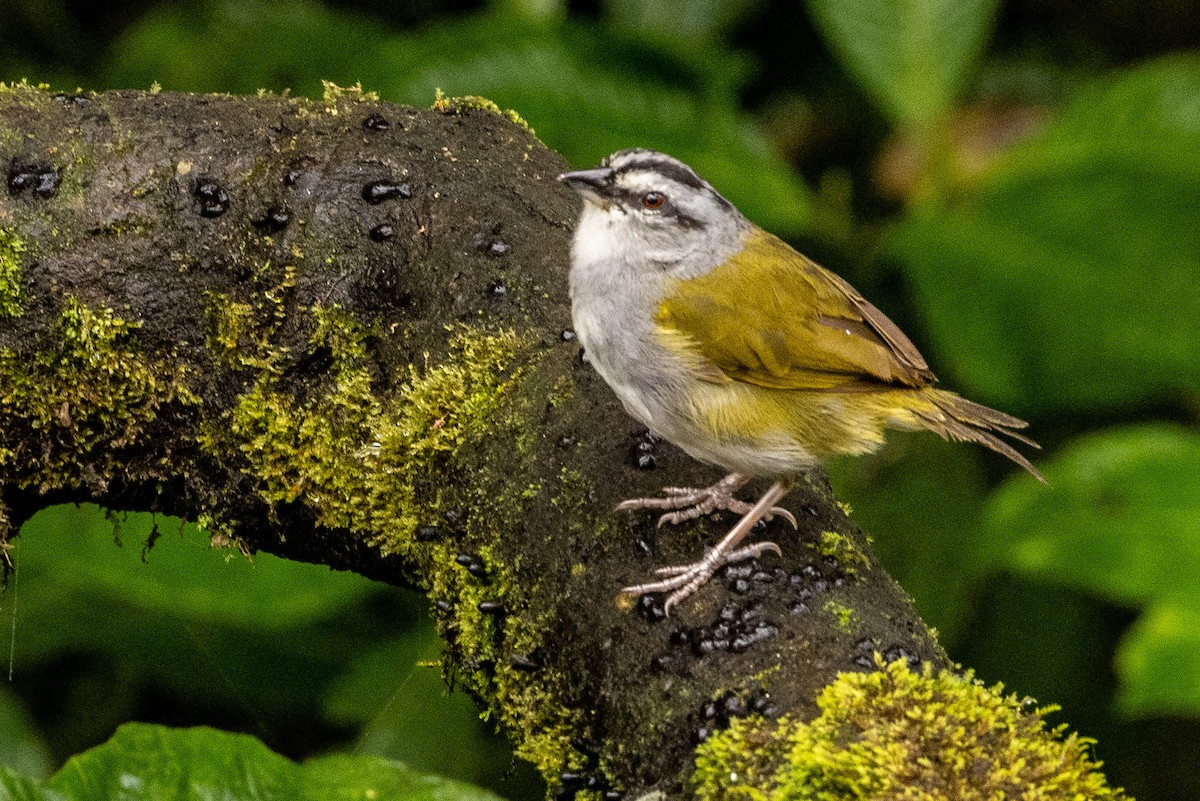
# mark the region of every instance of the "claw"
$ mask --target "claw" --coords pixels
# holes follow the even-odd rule
[[[734,497],[734,493],[749,481],[749,477],[736,473],[731,473],[713,485],[703,488],[679,487],[664,487],[662,491],[665,497],[628,499],[615,506],[616,511],[628,511],[644,509],[657,509],[666,510],[657,520],[657,527],[677,524],[701,517],[715,511],[724,510],[740,515],[747,515],[753,506]],[[798,528],[798,522],[791,512],[781,507],[774,506],[761,515],[762,519],[769,521],[777,516],[787,520],[794,528]]]
[[[794,530],[798,530],[798,522],[795,516],[789,510],[776,506],[770,509],[763,519],[770,522],[774,516],[778,516],[786,520],[790,523]]]
[[[748,481],[748,477],[733,472],[715,484],[705,488],[677,487],[665,487],[662,492],[668,497],[658,498],[641,498],[625,500],[616,506],[616,511],[626,511],[642,509],[656,509],[671,510],[660,518],[659,525],[682,522],[702,516],[718,509],[728,509],[742,514],[749,505],[735,499],[732,494]]]
[[[708,551],[700,561],[686,565],[668,566],[657,569],[654,574],[664,577],[658,580],[623,588],[620,593],[636,596],[658,593],[669,593],[664,605],[664,613],[669,615],[670,610],[691,595],[708,581],[717,569],[725,565],[757,557],[769,551],[781,556],[781,549],[774,542],[761,542],[741,547],[736,547],[759,520],[778,514],[796,526],[796,521],[790,513],[773,505],[790,489],[790,483],[779,481],[772,485],[753,507],[742,503],[747,509],[739,521],[718,544]],[[706,493],[724,485],[745,483],[745,479],[734,473],[711,488],[692,492]],[[670,502],[670,499],[646,499],[658,503]]]

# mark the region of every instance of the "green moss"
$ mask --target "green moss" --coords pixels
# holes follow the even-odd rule
[[[522,343],[512,332],[484,333],[461,329],[453,336],[447,361],[421,370],[411,366],[407,380],[391,398],[379,397],[373,386],[374,376],[364,343],[370,331],[338,308],[311,310],[316,326],[309,346],[327,350],[333,360],[323,387],[301,402],[278,387],[277,374],[284,352],[271,346],[259,312],[239,303],[228,303],[210,338],[210,347],[241,365],[261,368],[257,381],[236,402],[228,418],[218,421],[205,432],[201,443],[216,454],[231,446],[244,457],[247,472],[257,480],[259,494],[271,504],[299,502],[310,508],[321,526],[354,530],[388,553],[408,553],[414,546],[412,533],[441,504],[425,489],[442,483],[434,479],[447,459],[463,443],[470,429],[481,424],[496,407],[508,379],[503,370]]]
[[[18,81],[8,83],[0,80],[0,92],[5,92],[30,89],[35,88],[45,90],[49,89],[49,84],[39,84],[35,86],[29,84],[27,78],[23,78]]]
[[[345,99],[374,102],[381,99],[377,92],[363,89],[361,82],[356,82],[354,86],[342,87],[329,80],[322,80],[323,88],[323,101],[328,104],[335,104],[338,100]],[[260,96],[266,91],[260,90]]]
[[[1129,798],[1119,789],[1111,788],[1088,753],[1092,741],[1065,732],[1065,725],[1048,729],[1042,717],[1052,709],[1030,710],[1013,696],[1003,696],[1001,686],[988,688],[968,674],[911,672],[902,659],[872,673],[845,673],[827,686],[818,699],[819,715],[808,723],[785,718],[773,722],[757,716],[734,722],[730,729],[710,738],[698,748],[693,780],[697,797],[703,801],[742,799],[758,801],[890,801],[901,798],[912,801],[1020,799],[1047,801],[1116,801]]]
[[[0,424],[12,433],[19,450],[0,451],[0,468],[22,485],[44,489],[85,484],[84,469],[94,476],[95,461],[113,460],[115,452],[140,440],[161,406],[168,403],[197,404],[198,400],[188,388],[186,368],[173,362],[149,359],[141,353],[134,333],[141,325],[122,319],[109,307],[89,308],[68,295],[58,320],[32,356],[0,349]],[[37,448],[36,452],[22,452],[25,447]]]
[[[250,280],[250,302],[240,301],[221,293],[212,293],[209,297],[207,347],[217,360],[225,366],[267,371],[277,374],[283,369],[288,353],[288,349],[276,343],[277,334],[286,317],[286,300],[296,281],[296,268],[293,264],[275,265],[267,261],[256,270]]]
[[[849,576],[856,576],[860,569],[869,569],[870,563],[869,557],[846,535],[832,531],[823,531],[815,547],[819,555],[836,559],[845,573]]]
[[[269,343],[266,339],[259,339],[250,349],[244,348],[248,337],[259,330],[256,310],[251,304],[232,301],[222,294],[214,293],[210,298],[210,319],[212,323],[207,340],[208,350],[221,361],[228,365],[256,366],[252,363],[248,363],[247,353],[258,354],[263,353]]]
[[[458,114],[467,110],[484,110],[498,115],[526,129],[531,133],[536,133],[523,118],[514,110],[501,108],[494,102],[484,97],[472,95],[462,96],[446,96],[441,89],[437,89],[432,109],[445,114]]]
[[[0,227],[0,317],[15,317],[22,314],[21,304],[23,271],[21,256],[26,250],[23,242],[14,232]]]
[[[451,327],[447,353],[383,382],[395,390],[380,392],[378,366],[368,344],[379,333],[338,307],[312,309],[308,352],[322,352],[331,363],[301,397],[285,392],[280,371],[295,358],[275,343],[277,326],[269,307],[215,298],[210,307],[209,345],[220,362],[239,372],[250,371],[249,383],[226,417],[209,422],[202,434],[201,445],[216,456],[233,453],[268,505],[302,504],[321,527],[353,531],[386,553],[404,557],[432,601],[443,602],[439,624],[454,653],[455,679],[487,702],[490,716],[521,734],[519,753],[549,775],[584,760],[569,746],[582,712],[561,707],[545,671],[535,678],[510,666],[508,654],[537,652],[550,622],[533,619],[523,605],[533,588],[518,585],[517,568],[502,557],[502,537],[516,525],[530,498],[544,492],[540,483],[463,468],[464,458],[476,458],[495,442],[520,449],[532,412],[513,402],[511,392],[538,354],[513,332]],[[417,541],[418,526],[439,524],[450,507],[462,511],[465,529],[443,540]],[[488,575],[483,581],[455,561],[460,551],[477,556]],[[481,601],[498,602],[513,613],[499,616],[479,609]]]
[[[853,633],[856,621],[853,609],[834,599],[829,599],[822,607],[826,612],[834,617],[837,627],[842,631],[846,633]]]

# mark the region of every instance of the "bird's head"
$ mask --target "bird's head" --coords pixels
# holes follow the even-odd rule
[[[698,274],[716,266],[737,245],[741,233],[748,224],[738,210],[690,167],[673,157],[656,151],[638,148],[619,151],[605,158],[598,168],[563,173],[558,179],[578,191],[585,201],[576,236],[576,252],[598,260],[616,261],[679,274]]]

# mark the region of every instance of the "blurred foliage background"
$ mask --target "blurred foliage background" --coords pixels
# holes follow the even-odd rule
[[[387,100],[430,105],[436,92],[483,95],[523,114],[544,141],[582,168],[621,146],[653,146],[687,160],[753,218],[847,277],[912,335],[948,387],[1031,420],[1049,487],[1040,486],[990,453],[924,436],[896,436],[879,455],[832,465],[834,482],[953,657],[1016,693],[1063,706],[1059,720],[1093,738],[1111,780],[1144,801],[1200,798],[1200,61],[1200,7],[1192,0],[635,0],[452,0],[288,2],[284,0],[0,0],[0,79],[50,83],[56,89],[150,88],[248,94],[264,88],[320,97],[323,79],[378,91]],[[362,579],[259,555],[253,562],[209,549],[203,534],[172,520],[59,506],[28,522],[13,551],[19,571],[0,600],[5,681],[0,687],[0,763],[37,780],[129,719],[244,731],[292,758],[332,752],[392,756],[424,771],[474,782],[513,800],[540,798],[545,786],[509,753],[460,693],[447,694],[433,661],[440,650],[421,599]]]

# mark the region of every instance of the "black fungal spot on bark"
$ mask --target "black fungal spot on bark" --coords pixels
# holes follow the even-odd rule
[[[455,558],[456,563],[464,567],[471,576],[480,579],[484,579],[488,576],[486,566],[478,555],[467,553],[460,553]]]
[[[381,179],[365,184],[362,191],[362,198],[373,206],[395,198],[408,199],[412,197],[411,186],[407,183],[395,183],[390,180]]]
[[[772,703],[769,693],[759,688],[751,693],[727,691],[702,705],[699,712],[699,725],[692,731],[691,738],[694,743],[702,743],[717,731],[728,728],[733,720],[747,717],[752,711],[769,716],[775,716],[779,713]],[[768,710],[774,714],[768,715]]]
[[[649,594],[640,596],[635,604],[635,608],[638,614],[651,623],[655,623],[665,619],[667,615],[663,605],[655,596]]]
[[[424,525],[417,528],[414,536],[417,541],[422,542],[436,541],[442,538],[443,532],[439,527],[430,525]]]
[[[663,654],[652,658],[650,662],[650,666],[651,670],[657,673],[666,673],[670,671],[675,661],[671,655],[667,654]]]
[[[10,163],[7,178],[7,186],[10,194],[16,195],[29,190],[34,197],[41,199],[48,199],[56,195],[60,182],[60,174],[54,166],[44,162],[28,163],[21,163],[15,157]]]
[[[560,787],[554,794],[555,801],[570,801],[582,792],[603,792],[603,798],[616,800],[623,797],[622,793],[612,789],[607,778],[598,772],[590,771],[568,770],[559,774]]]
[[[61,105],[68,106],[83,107],[88,105],[92,102],[90,98],[82,94],[69,94],[60,92],[51,96],[53,100]]]
[[[262,217],[251,222],[253,226],[267,233],[276,233],[286,228],[291,220],[291,213],[287,208],[273,206],[268,208]]]
[[[385,223],[376,226],[370,230],[369,237],[372,241],[379,242],[383,242],[393,238],[396,232],[394,226]]]
[[[231,204],[231,199],[226,189],[213,178],[203,177],[198,179],[194,193],[200,203],[200,215],[207,218],[217,218],[227,212]]]
[[[363,120],[362,127],[367,130],[379,132],[388,130],[391,126],[390,121],[380,113],[373,113]]]
[[[656,451],[660,438],[652,432],[647,429],[638,434],[635,441],[630,447],[629,456],[630,465],[641,470],[651,470],[657,468],[657,455]]]
[[[921,662],[920,658],[901,645],[897,644],[889,647],[883,653],[884,660],[888,663],[904,660],[910,670],[918,670]]]

